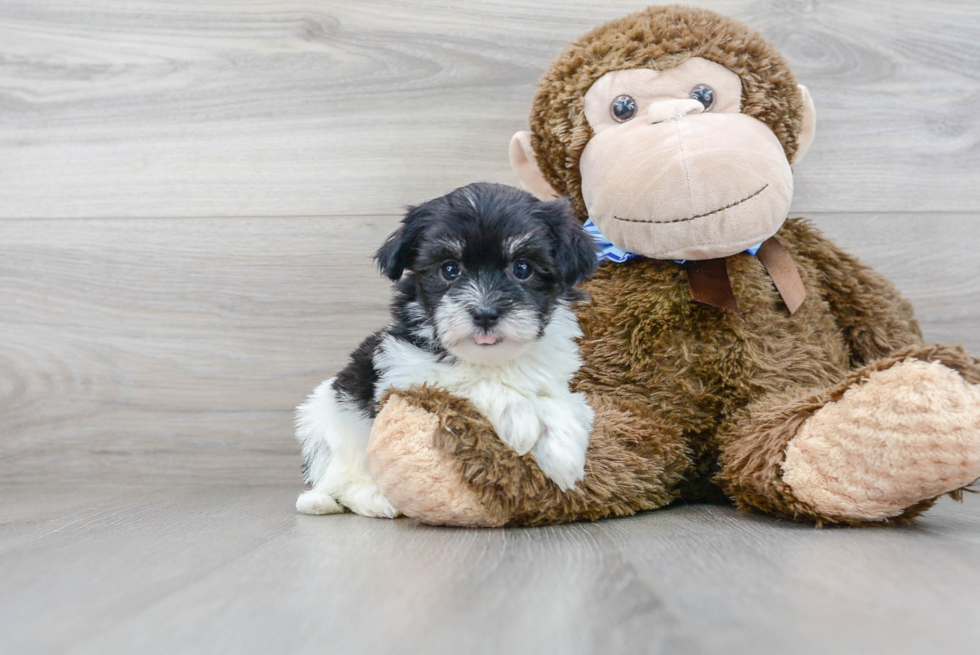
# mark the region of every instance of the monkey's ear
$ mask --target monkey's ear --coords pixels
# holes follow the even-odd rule
[[[811,96],[807,88],[803,85],[798,85],[803,98],[804,103],[802,124],[797,149],[791,164],[795,164],[801,161],[812,143],[815,135],[816,123],[816,114],[814,104]]]
[[[553,200],[559,196],[543,176],[538,165],[536,156],[531,145],[531,133],[527,131],[519,131],[512,138],[509,145],[509,157],[512,168],[518,176],[525,188],[539,199],[546,201]]]
[[[413,265],[417,254],[419,241],[426,228],[431,222],[432,215],[431,201],[422,205],[409,208],[408,212],[404,218],[400,227],[390,235],[380,249],[375,253],[374,258],[383,274],[393,281],[399,281],[405,269],[410,269]]]

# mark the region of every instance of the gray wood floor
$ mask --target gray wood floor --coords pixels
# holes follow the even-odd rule
[[[361,338],[384,322],[388,290],[368,259],[405,207],[478,179],[517,184],[504,155],[510,134],[525,127],[535,82],[561,46],[591,26],[646,5],[643,0],[358,1],[316,0],[0,0],[0,653],[433,652],[900,653],[976,651],[980,626],[980,497],[942,504],[917,526],[893,530],[815,530],[715,507],[683,507],[622,520],[531,530],[459,531],[349,516],[313,518],[292,513],[300,457],[291,436],[291,410],[319,380],[332,375]],[[746,20],[776,42],[813,95],[818,109],[818,139],[797,170],[793,215],[805,215],[851,251],[889,275],[915,304],[927,337],[980,351],[980,8],[976,0],[717,1],[694,2]]]
[[[77,486],[36,488],[22,485],[0,488],[0,648],[6,653],[396,653],[795,653],[975,653],[980,630],[980,497],[970,497],[961,506],[945,500],[917,526],[895,529],[815,529],[711,506],[681,507],[624,519],[537,529],[468,530],[425,527],[408,520],[379,520],[350,515],[311,518],[289,512],[294,489],[278,487],[156,486]]]

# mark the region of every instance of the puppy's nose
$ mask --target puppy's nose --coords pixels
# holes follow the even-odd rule
[[[483,306],[471,308],[470,312],[475,325],[485,330],[490,328],[497,323],[501,315],[499,309],[495,307]]]

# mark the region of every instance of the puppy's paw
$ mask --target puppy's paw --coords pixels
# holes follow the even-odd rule
[[[350,483],[342,495],[341,500],[350,510],[362,516],[380,518],[394,518],[400,514],[381,493],[374,481],[359,481]]]
[[[567,491],[575,487],[576,483],[584,479],[585,471],[586,449],[578,444],[557,436],[546,428],[531,452],[542,472],[563,491]]]
[[[336,500],[329,495],[315,490],[310,490],[303,493],[297,498],[296,505],[296,510],[304,514],[315,515],[321,515],[341,513],[345,510]]]
[[[594,413],[582,394],[571,394],[567,397],[558,399],[550,398],[539,400],[538,407],[539,415],[544,427],[540,439],[531,451],[543,473],[564,491],[571,489],[584,478],[586,454],[594,417]]]
[[[518,455],[523,455],[530,451],[538,440],[542,428],[534,407],[527,399],[521,399],[499,404],[487,417],[500,439],[514,450]]]

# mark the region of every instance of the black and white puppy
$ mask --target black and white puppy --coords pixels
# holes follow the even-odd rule
[[[585,455],[594,414],[581,393],[571,393],[568,385],[581,364],[577,342],[582,333],[570,305],[582,297],[573,285],[596,269],[593,241],[572,217],[566,200],[544,202],[523,191],[503,185],[474,183],[411,209],[375,256],[383,273],[396,282],[391,325],[366,339],[337,376],[322,383],[297,411],[297,437],[303,445],[305,479],[313,489],[298,496],[297,510],[311,514],[336,513],[346,507],[362,515],[395,517],[396,511],[379,491],[368,470],[366,451],[378,400],[389,389],[405,390],[428,383],[467,399],[491,422],[498,436],[519,454],[531,452],[543,472],[565,491],[584,477]]]

